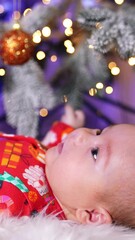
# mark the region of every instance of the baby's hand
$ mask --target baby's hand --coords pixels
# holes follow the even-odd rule
[[[61,117],[61,121],[73,127],[74,128],[76,128],[83,127],[85,122],[85,116],[82,110],[74,110],[71,105],[67,104],[66,106],[65,104],[65,112],[63,116]]]

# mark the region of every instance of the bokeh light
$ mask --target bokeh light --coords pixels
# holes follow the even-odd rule
[[[4,76],[6,72],[5,69],[1,68],[0,69],[0,76]]]
[[[120,71],[120,68],[118,67],[113,67],[111,70],[111,74],[117,76],[115,75],[119,75]]]
[[[48,114],[48,110],[46,108],[42,108],[42,110],[41,108],[39,113],[41,117],[46,117]]]
[[[25,16],[33,10],[30,8],[28,8],[24,10],[26,11],[23,12],[23,16]]]
[[[114,0],[116,4],[121,5],[124,3],[124,0]]]
[[[51,35],[51,31],[50,27],[46,26],[42,29],[42,33],[44,37],[49,37]]]
[[[36,55],[37,59],[39,60],[43,60],[46,56],[45,52],[41,51],[38,51]]]
[[[57,56],[56,55],[52,55],[51,58],[51,59],[52,62],[56,62],[57,60]]]
[[[112,94],[113,90],[114,89],[110,86],[107,86],[105,90],[107,94]]]
[[[96,95],[97,93],[97,89],[95,88],[91,88],[89,91],[89,95],[92,96]]]
[[[96,84],[96,88],[99,89],[103,89],[104,86],[103,83],[99,82]]]

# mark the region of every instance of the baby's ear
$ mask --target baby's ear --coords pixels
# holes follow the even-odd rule
[[[95,209],[91,211],[87,210],[79,209],[76,210],[76,218],[78,222],[86,224],[96,224],[98,225],[103,224],[107,224],[112,223],[112,219],[109,213],[103,208],[97,208],[99,209]]]

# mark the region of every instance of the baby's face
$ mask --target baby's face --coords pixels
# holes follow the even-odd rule
[[[98,192],[104,192],[111,186],[117,186],[127,184],[133,173],[135,177],[135,126],[124,124],[109,127],[105,129],[98,135],[97,130],[94,130],[83,128],[78,129],[74,131],[61,143],[47,151],[46,162],[46,173],[51,187],[55,195],[62,204],[73,209],[79,208],[94,209],[96,204],[97,204],[96,199]]]

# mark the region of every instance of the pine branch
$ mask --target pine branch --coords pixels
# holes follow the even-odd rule
[[[86,10],[82,11],[82,12],[78,18],[79,24],[88,30],[89,30],[91,34],[88,38],[88,44],[93,45],[94,49],[104,54],[115,48],[119,54],[121,58],[126,59],[135,55],[135,15],[134,13],[135,7],[130,5],[122,5],[124,6],[120,8],[117,10],[118,11],[103,7],[101,8],[90,8]]]

